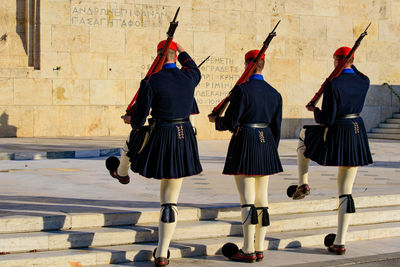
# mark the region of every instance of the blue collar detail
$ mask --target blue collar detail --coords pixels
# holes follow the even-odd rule
[[[162,68],[163,69],[168,69],[177,68],[177,67],[175,63],[166,63],[168,64],[164,64]]]
[[[344,68],[346,69],[343,69],[342,73],[349,73],[354,74],[355,73],[353,69],[349,68]]]
[[[249,78],[249,80],[264,80],[263,77],[263,75],[259,74],[252,74]]]

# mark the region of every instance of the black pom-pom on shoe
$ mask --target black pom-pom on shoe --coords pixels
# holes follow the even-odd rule
[[[222,248],[222,253],[225,257],[230,258],[234,255],[239,251],[239,249],[237,245],[233,243],[226,243]]]
[[[108,157],[105,163],[107,170],[112,171],[113,171],[117,170],[120,164],[120,160],[116,157],[114,156],[110,156],[112,157]]]
[[[324,244],[327,248],[328,247],[332,246],[336,237],[336,234],[332,233],[331,233],[327,235],[326,235],[324,239]]]
[[[107,169],[108,169],[111,176],[116,179],[122,184],[127,184],[130,182],[130,178],[129,175],[125,176],[119,176],[117,170],[120,164],[120,160],[116,157],[114,156],[108,157],[105,163]]]
[[[292,185],[288,187],[287,190],[287,196],[290,198],[292,198],[293,195],[296,191],[298,186],[296,185]]]

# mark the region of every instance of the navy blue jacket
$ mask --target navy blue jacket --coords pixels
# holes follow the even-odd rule
[[[353,67],[354,70],[350,69],[346,69],[337,77],[330,82],[325,83],[324,94],[321,109],[317,108],[314,111],[314,117],[316,122],[327,126],[332,126],[338,117],[346,114],[361,113],[363,108],[368,89],[369,89],[370,82],[368,77],[362,74],[357,74],[358,70]]]
[[[250,80],[234,88],[231,97],[230,103],[225,113],[225,117],[216,117],[216,130],[228,130],[233,131],[240,124],[242,125],[248,123],[268,123],[273,135],[277,147],[279,145],[282,116],[282,99],[280,93],[265,81],[257,79],[250,79]]]
[[[201,78],[201,74],[196,64],[186,52],[181,52],[178,57],[178,61],[184,66],[180,69],[173,64],[164,65],[163,69],[152,75],[147,80],[143,79],[141,83],[134,113],[132,114],[131,123],[133,129],[143,126],[151,108],[151,114],[153,118],[160,119],[167,119],[188,118],[192,111],[194,104],[194,91]]]

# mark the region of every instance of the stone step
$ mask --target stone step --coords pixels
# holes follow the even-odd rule
[[[105,246],[147,242],[153,242],[157,240],[158,233],[157,230],[158,224],[151,225],[122,226],[87,229],[79,229],[63,231],[55,231],[28,233],[0,234],[0,252],[8,252],[12,253],[33,251],[58,250],[62,249]],[[179,222],[176,229],[174,240],[178,240],[222,237],[242,234],[242,229],[239,217],[234,220],[210,220],[190,222]],[[329,211],[327,212],[322,212],[282,215],[272,215],[269,230],[270,233],[323,228],[330,227],[334,227],[337,223],[337,211]],[[357,214],[352,220],[352,225],[374,224],[379,223],[396,222],[400,222],[400,206],[385,207],[358,209]]]
[[[400,135],[398,134],[390,134],[374,133],[368,133],[368,137],[371,138],[382,139],[399,140],[400,140]]]
[[[394,113],[393,115],[393,119],[394,118],[400,119],[400,113]]]
[[[379,126],[381,128],[387,128],[396,129],[400,128],[400,124],[386,123],[380,123]]]
[[[0,217],[0,233],[32,232],[53,230],[91,228],[96,227],[129,225],[157,223],[159,218],[159,209],[142,209],[121,211],[121,207],[107,207],[110,212],[70,212],[64,204],[62,208],[66,212],[49,212],[45,213],[42,211],[36,214],[28,215],[6,215],[14,212],[18,214],[19,211],[17,205],[22,206],[26,203],[22,201],[14,201],[14,204],[7,200],[7,205],[2,205],[0,200],[0,211],[4,211],[6,214]],[[185,221],[201,220],[224,219],[234,218],[240,216],[240,209],[239,205],[231,205],[229,206],[213,206],[197,208],[183,207],[179,207],[179,221]],[[270,214],[273,215],[312,212],[336,210],[338,202],[336,198],[335,199],[321,200],[292,201],[276,203],[270,203]],[[379,196],[354,197],[357,207],[362,208],[383,206],[381,207],[400,205],[400,195],[383,195]],[[115,212],[111,211],[115,208]]]
[[[152,257],[152,252],[157,243],[146,243],[118,246],[112,246],[95,248],[75,249],[29,253],[12,254],[0,256],[0,266],[5,267],[17,267],[50,266],[54,267],[91,266],[134,261],[149,261]],[[336,231],[336,228],[324,228],[324,229],[301,231],[297,231],[282,233],[267,233],[266,243],[265,247],[271,250],[289,247],[294,247],[323,246],[323,240],[326,234]],[[227,242],[233,242],[241,246],[242,241],[242,237],[222,237],[224,238],[202,239],[193,239],[170,243],[171,258],[189,257],[220,254],[220,248]],[[400,236],[400,225],[397,221],[396,223],[387,223],[349,227],[347,237],[347,241],[365,240]]]
[[[391,134],[399,134],[400,132],[400,128],[396,129],[384,128],[374,128],[370,131],[372,131],[372,133],[376,133]]]
[[[386,122],[388,123],[392,123],[399,124],[400,122],[400,118],[389,118],[391,119],[387,119]]]

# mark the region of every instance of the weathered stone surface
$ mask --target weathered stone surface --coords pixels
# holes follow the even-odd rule
[[[53,105],[85,105],[89,104],[89,80],[76,80],[62,79],[58,79],[53,81]]]
[[[300,60],[300,78],[303,84],[304,83],[311,82],[316,83],[314,82],[320,83],[326,77],[329,75],[328,72],[326,65],[326,61],[316,61],[304,59]]]
[[[139,29],[133,28],[135,29],[126,29],[126,56],[134,58],[138,60],[143,54],[152,55],[156,54],[156,47],[161,38],[164,38],[165,36],[160,37],[160,30],[156,29]]]
[[[205,9],[204,9],[183,8],[180,20],[179,20],[181,24],[180,24],[178,32],[182,30],[185,31],[209,31],[212,24],[210,21],[210,12],[213,10]]]
[[[10,78],[11,74],[11,69],[0,69],[0,78]]]
[[[197,54],[207,55],[211,52],[214,52],[216,56],[217,55],[224,55],[225,53],[225,34],[223,33],[201,32],[195,32],[194,35],[194,53]],[[212,43],[214,47],[210,47],[210,43]]]
[[[126,105],[121,105],[123,106],[107,106],[105,109],[105,116],[104,121],[105,119],[108,129],[108,131],[109,135],[114,136],[128,136],[130,132],[132,129],[130,125],[128,124],[123,123],[122,119],[120,117],[125,114],[126,110]]]
[[[125,80],[90,80],[90,104],[95,105],[116,105],[120,104],[121,105],[125,104]]]
[[[340,13],[339,15],[343,16],[347,16],[355,18],[364,18],[368,17],[368,2],[370,1],[359,0],[356,0],[352,1],[340,1]]]
[[[14,79],[14,104],[19,105],[49,105],[52,101],[52,81],[48,79]]]
[[[339,12],[340,0],[332,0],[328,1],[324,0],[313,0],[313,15],[316,16],[320,16],[335,17],[339,15]]]
[[[382,41],[394,42],[396,43],[400,42],[400,35],[399,37],[400,31],[400,24],[395,22],[389,21],[380,21],[379,24],[379,40]]]
[[[353,40],[353,26],[352,19],[349,17],[337,17],[333,18],[328,16],[327,21],[327,36],[328,40],[330,39],[349,40]]]
[[[85,119],[89,119],[81,115],[84,114],[84,107],[80,106],[45,106],[39,107],[39,106],[34,108],[34,136],[39,137],[48,135],[49,133],[53,136],[79,136],[86,135],[85,128],[87,123]]]
[[[400,2],[396,1],[392,1],[391,4],[391,18],[394,22],[395,21],[399,22],[400,18]]]
[[[13,99],[14,95],[13,90],[14,88],[13,79],[0,79],[0,96],[1,94],[0,101],[0,105],[12,105],[13,103]]]
[[[42,52],[41,55],[41,74],[43,78],[55,78],[53,79],[62,78],[71,78],[71,58],[70,53],[66,52]]]
[[[16,137],[33,136],[33,122],[34,124],[33,115],[33,108],[28,106],[0,106],[0,116],[1,122],[0,129],[0,137]]]
[[[396,1],[384,0],[376,0],[372,1],[368,1],[368,17],[374,19],[378,19],[383,20],[388,19],[392,16],[391,15],[392,6],[396,4]]]
[[[102,79],[106,78],[107,72],[107,56],[103,54],[89,53],[71,53],[71,66],[72,70],[71,77],[73,79]]]
[[[137,78],[140,79],[147,71],[141,66],[145,67],[141,64],[142,61],[140,56],[135,57],[135,55],[131,55],[126,57],[120,56],[112,56],[108,57],[108,64],[107,68],[108,72],[108,79],[133,79]]]
[[[40,4],[41,8],[41,12],[40,16],[41,20],[41,23],[46,24],[61,24],[66,25],[70,24],[71,19],[70,18],[70,12],[71,0],[43,0]]]
[[[291,37],[287,39],[295,38],[300,36],[300,20],[299,16],[291,15],[287,15],[283,16],[273,17],[270,24],[275,26],[278,21],[281,20],[281,22],[279,25],[279,36],[289,36]]]
[[[240,33],[241,12],[238,10],[211,9],[209,14],[210,20],[210,30],[214,32],[228,32],[232,34]],[[200,20],[201,22],[201,17]]]
[[[327,33],[327,26],[326,19],[325,17],[305,16],[300,16],[300,33],[302,37],[302,38],[306,39],[308,38],[321,40],[322,39],[326,39]]]
[[[40,35],[40,48],[41,52],[46,52],[53,51],[52,44],[52,31],[53,25],[41,24],[40,27],[41,34]],[[62,26],[58,25],[56,25],[60,27]],[[58,43],[57,46],[59,45]]]
[[[107,125],[104,124],[104,117],[106,116],[105,111],[105,107],[103,106],[97,105],[99,106],[90,106],[86,107],[84,111],[85,123],[85,127],[86,131],[85,135],[90,136],[108,136],[109,132],[107,128]]]
[[[121,54],[125,53],[125,31],[119,29],[109,28],[111,29],[95,28],[90,28],[90,51],[95,52],[114,54]]]
[[[56,51],[65,51],[84,52],[88,52],[90,46],[89,29],[83,26],[61,25],[52,25],[52,48]]]
[[[286,14],[293,15],[312,15],[313,9],[313,1],[305,0],[286,0],[285,3],[285,8]]]

